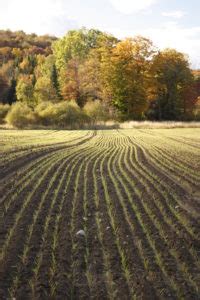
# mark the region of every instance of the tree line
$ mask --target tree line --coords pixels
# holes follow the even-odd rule
[[[107,113],[107,117],[123,120],[142,120],[146,119],[153,120],[190,120],[199,118],[198,104],[200,92],[200,77],[198,72],[193,72],[190,67],[187,56],[173,49],[158,50],[150,40],[141,36],[120,40],[109,34],[98,30],[82,28],[78,30],[71,30],[63,37],[59,39],[49,36],[38,36],[34,34],[28,35],[23,32],[0,31],[0,103],[12,105],[16,102],[33,112],[50,107],[52,112],[57,108],[73,102],[72,106],[84,110],[84,107],[97,114],[103,119],[103,112]]]

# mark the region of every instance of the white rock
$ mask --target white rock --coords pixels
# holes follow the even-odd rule
[[[85,236],[85,234],[84,230],[80,230],[75,234],[78,236]]]

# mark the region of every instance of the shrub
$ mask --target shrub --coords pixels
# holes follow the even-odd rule
[[[4,124],[5,122],[5,118],[10,109],[10,105],[6,104],[0,104],[0,124]]]
[[[6,119],[7,123],[15,127],[19,128],[23,128],[35,123],[36,119],[36,117],[32,109],[26,105],[27,104],[21,102],[17,102],[11,106],[11,108],[6,117]]]
[[[56,111],[53,103],[49,102],[41,102],[41,103],[37,105],[35,109],[35,113],[37,114],[38,122],[41,124],[46,126],[53,125],[55,121],[56,117]]]
[[[94,100],[96,101],[90,101],[86,103],[84,107],[84,111],[89,117],[93,123],[95,123],[99,121],[101,121],[105,122],[110,119],[109,111],[108,110],[106,106],[99,100]]]
[[[82,126],[86,122],[88,122],[88,118],[80,108],[74,101],[69,101],[71,102],[64,101],[66,102],[62,102],[54,104],[50,102],[43,102],[38,105],[35,110],[38,116],[39,121],[44,125],[49,126],[55,126],[61,128],[78,128]]]
[[[68,102],[60,103],[56,105],[58,110],[57,121],[58,126],[60,127],[79,128],[83,126],[88,120],[87,116],[86,115],[74,101],[72,101]]]

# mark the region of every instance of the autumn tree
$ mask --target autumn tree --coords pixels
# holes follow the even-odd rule
[[[5,103],[11,104],[16,101],[16,78],[18,73],[18,69],[16,68],[13,60],[11,60],[4,64],[3,64],[0,70],[0,78],[1,76],[0,82],[1,80],[0,89],[0,94],[4,96],[0,96],[2,102],[3,101]]]
[[[57,71],[55,65],[55,59],[53,55],[48,55],[50,56],[46,57],[39,55],[37,57],[37,66],[35,69],[34,73],[36,80],[34,88],[34,97],[36,100],[36,102],[47,101],[57,102],[60,98],[59,87],[57,76]]]
[[[155,80],[155,85],[156,93],[155,100],[156,104],[155,108],[157,112],[157,118],[160,120],[164,119],[173,120],[181,118],[185,111],[185,102],[183,94],[189,89],[193,81],[192,71],[190,70],[188,61],[184,54],[177,51],[173,49],[168,49],[159,52],[154,58],[152,66],[152,70],[151,70]]]
[[[110,95],[107,88],[106,71],[105,73],[106,68],[110,68],[110,54],[113,48],[119,41],[111,35],[103,33],[99,37],[97,47],[91,48],[87,56],[87,58],[81,66],[80,70],[81,76],[81,89],[85,96],[89,101],[98,99],[102,101],[106,104],[110,104]]]
[[[141,119],[148,105],[147,101],[149,80],[149,69],[150,61],[155,50],[151,41],[142,37],[137,37],[133,39],[127,39],[118,43],[112,51],[110,61],[107,61],[105,70],[107,82],[107,89],[111,91],[112,95],[112,103],[120,112],[124,119]]]
[[[80,75],[79,71],[80,63],[78,59],[70,59],[66,65],[66,70],[62,69],[60,73],[60,75],[62,79],[62,96],[64,100],[75,100],[79,106],[82,106],[84,101],[83,96],[81,93],[80,80]]]
[[[198,78],[194,78],[191,83],[185,86],[186,87],[182,89],[180,97],[181,97],[182,101],[182,119],[189,120],[193,119],[194,117],[196,106],[199,100],[200,92],[200,79]]]
[[[36,66],[36,57],[32,55],[28,55],[23,58],[23,60],[19,65],[21,72],[25,74],[33,74],[35,66]]]
[[[33,81],[33,76],[26,75],[22,75],[18,80],[16,88],[17,101],[18,100],[25,103],[31,107],[34,107],[36,103],[35,104],[34,93],[33,95],[34,91]]]
[[[38,36],[34,34],[27,35],[22,31],[13,32],[0,30],[0,102],[11,104],[17,100],[26,102],[30,106],[35,106],[38,102],[45,106],[48,101],[55,104],[63,100],[67,101],[74,100],[81,108],[88,102],[92,108],[97,103],[102,107],[107,109],[109,113],[114,115],[117,111],[122,119],[141,119],[145,118],[163,120],[189,119],[194,118],[194,111],[199,103],[200,89],[199,72],[195,70],[193,77],[186,57],[181,53],[171,48],[157,53],[151,41],[143,37],[136,37],[120,41],[113,36],[95,29],[83,28],[79,30],[71,30],[62,38],[58,39],[50,36]]]
[[[87,97],[95,97],[96,89],[97,85],[96,84],[98,76],[100,57],[97,53],[102,46],[106,44],[111,45],[116,39],[111,36],[104,33],[98,30],[88,30],[84,29],[69,31],[67,35],[63,38],[54,43],[53,48],[54,55],[56,60],[56,66],[58,71],[59,77],[59,83],[62,95],[65,100],[69,100],[73,99],[81,106],[83,106],[85,101],[86,101]],[[94,85],[92,90],[91,88],[93,83]],[[95,74],[96,70],[98,72]]]

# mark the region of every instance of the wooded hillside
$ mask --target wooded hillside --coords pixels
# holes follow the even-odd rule
[[[93,109],[97,102],[98,109],[107,113],[107,118],[116,118],[120,120],[142,119],[159,120],[190,120],[199,118],[199,112],[197,103],[200,92],[200,79],[198,71],[191,71],[186,55],[173,49],[166,49],[161,51],[155,47],[149,39],[139,36],[121,41],[109,34],[94,29],[88,30],[84,28],[78,30],[71,30],[62,38],[58,39],[47,35],[41,37],[34,34],[26,34],[22,31],[14,32],[0,30],[0,102],[10,105],[17,101],[26,106],[35,113],[42,109],[49,107],[54,111],[53,106],[73,101],[81,109],[86,106]]]

